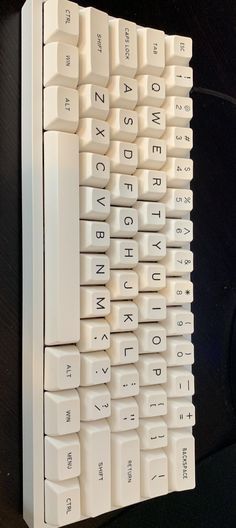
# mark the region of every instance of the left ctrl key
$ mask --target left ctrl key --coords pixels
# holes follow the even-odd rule
[[[71,479],[64,482],[52,482],[48,480],[45,480],[45,522],[51,525],[59,526],[63,526],[80,520],[80,493],[79,478]]]

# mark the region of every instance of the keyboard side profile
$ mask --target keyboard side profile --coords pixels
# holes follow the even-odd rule
[[[27,0],[22,11],[22,198],[23,220],[23,428],[24,518],[30,528],[62,526],[173,491],[182,491],[195,487],[194,440],[192,432],[195,416],[192,400],[194,381],[191,369],[193,361],[193,317],[190,307],[193,297],[193,286],[189,277],[193,267],[193,256],[189,246],[192,239],[192,223],[189,217],[192,206],[191,182],[193,170],[190,154],[192,146],[192,131],[189,125],[192,115],[192,101],[188,95],[192,85],[192,70],[189,66],[193,45],[188,37],[168,36],[159,30],[141,27],[130,21],[114,18],[94,8],[83,8],[68,0]]]

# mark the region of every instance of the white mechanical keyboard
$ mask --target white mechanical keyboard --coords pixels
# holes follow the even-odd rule
[[[192,101],[189,95],[192,84],[192,69],[188,66],[192,55],[192,39],[181,36],[167,36],[160,30],[137,26],[134,22],[114,18],[92,7],[83,8],[67,0],[27,0],[22,11],[22,183],[23,209],[23,382],[24,518],[31,528],[62,526],[173,491],[181,491],[195,487],[194,439],[192,433],[195,417],[193,402],[194,382],[191,367],[193,360],[193,315],[189,307],[193,297],[193,287],[189,277],[193,267],[193,256],[189,246],[192,239],[192,223],[188,217],[192,208],[192,192],[189,187],[192,176],[192,130],[188,127],[192,116]]]

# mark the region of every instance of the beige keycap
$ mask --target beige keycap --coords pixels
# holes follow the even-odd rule
[[[44,4],[44,44],[55,41],[56,42],[61,41],[72,45],[77,46],[79,34],[79,9],[77,4],[68,0],[52,0]]]
[[[164,326],[166,330],[166,336],[172,336],[185,335],[192,334],[194,330],[194,319],[193,314],[188,310],[184,309],[178,306],[176,307],[168,307],[167,309],[166,320],[162,321],[162,326]]]
[[[188,37],[176,35],[165,35],[165,48],[166,64],[169,65],[173,64],[176,65],[188,66],[190,60],[192,56],[192,39]]]
[[[110,108],[124,108],[132,110],[134,109],[137,103],[138,97],[138,89],[137,80],[126,76],[115,75],[110,77],[108,87],[110,98]]]
[[[107,321],[109,322],[111,331],[114,332],[123,332],[136,330],[138,326],[138,309],[135,303],[131,301],[112,301],[110,305],[110,312],[107,316]]]
[[[193,114],[193,104],[192,99],[187,97],[173,96],[167,96],[163,105],[164,110],[165,108],[166,118],[166,122],[168,126],[187,126],[192,118]]]
[[[153,417],[155,418],[140,419],[139,425],[138,432],[140,439],[140,446],[141,450],[155,449],[159,449],[166,446],[168,441],[168,431],[165,417],[165,421],[161,418],[157,417]]]
[[[169,430],[168,439],[168,446],[165,450],[168,458],[169,476],[169,490],[182,491],[194,488],[195,486],[195,459],[194,438],[191,433],[184,430]]]
[[[161,138],[166,141],[167,156],[174,157],[188,157],[193,146],[193,133],[192,129],[188,128],[172,126],[167,126],[164,134]]]
[[[116,173],[111,173],[109,181],[107,188],[110,192],[111,205],[131,206],[137,201],[138,197],[138,180],[136,176]]]
[[[110,348],[108,348],[107,352],[110,358],[111,365],[121,365],[125,364],[134,363],[138,361],[138,340],[134,333],[130,332],[124,333],[112,333],[110,338],[111,340],[111,344]]]
[[[157,201],[161,199],[164,195],[166,191],[166,173],[162,171],[148,170],[142,169],[138,169],[135,173],[138,179],[138,196],[140,200]]]
[[[193,238],[193,226],[192,221],[183,219],[166,219],[166,223],[161,232],[166,236],[166,243],[167,247],[180,247],[191,242]]]
[[[139,280],[139,291],[141,292],[148,291],[152,292],[154,291],[158,291],[165,287],[166,279],[165,266],[160,264],[152,263],[146,263],[140,262],[135,269],[136,273],[138,274]]]
[[[167,382],[165,385],[165,389],[167,393],[168,398],[174,398],[190,396],[194,395],[194,377],[192,373],[188,370],[184,368],[178,367],[169,367],[168,370],[168,375]]]
[[[61,42],[52,42],[44,46],[44,86],[56,85],[65,86],[73,88],[76,88],[78,84],[79,70],[79,61],[78,48],[69,44]]]
[[[102,86],[106,86],[109,78],[109,44],[108,21],[108,16],[106,13],[92,7],[88,7],[79,10],[80,33],[79,42],[80,66],[80,73],[79,78],[80,84],[97,84]]]
[[[163,134],[165,130],[166,126],[166,113],[163,108],[159,108],[152,106],[140,106],[136,108],[138,119],[138,136],[147,137],[160,138]]]
[[[109,20],[110,52],[110,75],[122,75],[130,77],[134,77],[137,69],[137,33],[136,24],[130,21],[119,18],[113,18]]]
[[[163,450],[156,450],[152,451],[141,451],[141,472],[142,476],[141,483],[141,493],[143,497],[148,498],[156,497],[164,495],[168,493],[168,459],[166,455]]]
[[[144,322],[160,321],[166,318],[166,300],[164,296],[158,293],[150,292],[141,292],[138,296],[134,298],[134,301],[137,305],[138,311],[139,323]]]
[[[166,256],[163,258],[162,262],[165,267],[167,276],[178,276],[183,275],[187,273],[191,273],[193,270],[193,253],[189,250],[185,249],[171,248],[167,248]]]
[[[44,397],[44,426],[45,434],[55,436],[68,434],[77,432],[80,428],[80,401],[78,393],[76,389],[69,390],[66,390],[54,392],[45,392]]]
[[[110,275],[109,259],[106,255],[98,254],[80,254],[80,285],[104,285],[109,281]]]
[[[129,397],[131,398],[127,398],[112,400],[111,405],[111,415],[108,419],[109,424],[112,432],[126,431],[128,430],[137,429],[139,422],[139,412],[138,405],[134,397]]]
[[[127,270],[111,270],[110,275],[110,279],[107,285],[108,290],[109,288],[111,300],[123,300],[128,299],[130,300],[135,298],[138,294],[138,276],[135,271]]]
[[[80,152],[92,152],[100,154],[106,154],[109,147],[110,141],[110,131],[108,123],[98,119],[92,118],[82,118],[79,122],[79,127],[77,132],[79,136],[80,148]]]
[[[81,386],[88,386],[101,384],[109,382],[111,376],[110,361],[109,357],[107,353],[103,351],[97,352],[90,352],[81,354]]]
[[[161,230],[165,223],[165,205],[162,203],[149,202],[141,201],[137,201],[134,206],[137,211],[138,215],[138,227],[139,231],[156,231]]]
[[[191,89],[193,85],[193,72],[192,68],[184,66],[174,65],[166,66],[163,75],[165,82],[167,95],[188,96]]]
[[[110,239],[110,246],[107,252],[110,262],[110,269],[131,269],[135,267],[138,263],[138,244],[135,240],[129,239]]]
[[[136,431],[124,431],[126,432],[112,433],[111,438],[111,450],[112,472],[112,476],[111,480],[112,486],[112,503],[117,506],[125,506],[132,504],[140,499],[140,444],[138,435]]]
[[[138,75],[136,77],[138,84],[138,105],[148,105],[158,107],[162,106],[162,104],[165,98],[165,80],[161,77],[157,77],[153,75]]]
[[[119,141],[111,141],[109,151],[108,149],[107,155],[110,157],[111,169],[112,172],[118,172],[126,174],[133,174],[137,168],[138,162],[138,148],[136,142],[135,144],[127,142]]]
[[[182,337],[178,336],[179,337],[167,337],[167,348],[165,354],[165,359],[168,366],[178,366],[189,365],[193,364],[194,360],[194,347],[192,342]]]
[[[80,252],[105,252],[109,248],[110,242],[110,227],[108,223],[104,222],[95,222],[84,220],[80,220]]]
[[[56,391],[78,387],[80,383],[80,356],[79,349],[73,345],[65,345],[63,346],[46,347],[44,357],[44,389],[50,391]]]
[[[80,520],[81,513],[80,512],[80,486],[78,477],[61,482],[53,482],[46,479],[44,484],[45,488],[45,522],[50,525],[61,526],[70,524]]]
[[[189,400],[182,398],[168,398],[168,412],[166,418],[166,420],[168,427],[173,429],[183,427],[193,427],[195,424],[195,408],[193,404]]]
[[[81,319],[86,318],[99,317],[103,317],[110,313],[110,294],[109,290],[105,287],[101,286],[81,286],[80,290],[81,308]]]
[[[81,387],[78,389],[80,397],[81,409],[81,421],[87,421],[100,420],[108,417],[111,413],[111,405],[110,392],[105,384],[95,386],[87,387]]]
[[[147,354],[160,352],[164,352],[166,349],[166,331],[163,325],[164,321],[162,321],[162,324],[152,323],[139,324],[138,328],[135,331],[135,335],[137,336],[139,344],[139,354]]]
[[[163,72],[165,64],[165,36],[163,31],[158,30],[150,28],[138,28],[138,74],[146,74],[159,75]]]
[[[109,349],[110,345],[110,328],[108,322],[102,318],[97,319],[85,319],[80,321],[80,331],[81,335],[79,344],[81,352],[91,352],[99,350],[104,350]]]
[[[110,126],[110,134],[112,140],[120,140],[124,141],[133,142],[136,138],[138,131],[138,116],[136,111],[120,108],[112,108],[109,113],[108,122]]]
[[[109,93],[107,88],[102,87],[98,85],[90,84],[86,84],[79,87],[79,98],[80,118],[89,117],[99,119],[106,120],[109,112]]]
[[[137,401],[139,408],[139,414],[140,418],[145,418],[162,416],[166,415],[167,411],[167,396],[165,391],[162,386],[155,385],[153,386],[140,387],[139,394],[135,397]]]
[[[136,143],[138,147],[138,167],[144,169],[152,169],[157,170],[162,168],[166,161],[166,151],[167,147],[166,142],[162,139],[156,139],[147,137],[143,137],[137,139]],[[165,138],[166,132],[163,137]]]
[[[165,297],[167,306],[181,305],[185,303],[189,303],[193,302],[193,284],[191,281],[180,278],[166,278],[166,287],[160,293]]]
[[[44,89],[44,130],[55,130],[74,133],[77,130],[79,121],[79,103],[77,90],[60,86],[49,86]]]
[[[156,261],[161,259],[165,256],[166,252],[166,238],[164,234],[160,233],[154,233],[140,232],[135,235],[135,239],[139,245],[139,261]]]
[[[189,158],[185,159],[179,158],[167,158],[166,165],[165,163],[164,169],[166,173],[167,179],[167,186],[169,187],[178,188],[187,187],[192,179],[193,177],[193,161]]]
[[[84,186],[80,188],[80,218],[84,220],[106,220],[110,213],[110,192],[106,190]]]
[[[131,238],[137,233],[138,227],[138,216],[137,212],[135,208],[117,207],[112,206],[110,210],[110,214],[108,220],[110,227],[110,236],[113,238]]]
[[[111,366],[111,381],[106,384],[110,392],[112,399],[125,398],[137,395],[139,392],[139,374],[136,366],[132,365],[124,365],[120,366]]]
[[[139,356],[139,361],[135,364],[139,374],[139,382],[140,386],[152,385],[161,384],[165,383],[167,379],[167,369],[166,362],[163,357],[160,356],[160,354],[143,354]]]
[[[53,437],[45,436],[44,444],[45,462],[45,477],[50,480],[60,481],[76,477],[80,475],[80,443],[78,434],[72,434],[59,437]]]
[[[86,186],[105,188],[109,180],[110,174],[110,161],[108,157],[95,153],[84,152],[79,155],[79,181],[80,185],[88,185]]]

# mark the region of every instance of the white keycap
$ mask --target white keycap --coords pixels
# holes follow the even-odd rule
[[[166,278],[166,287],[160,293],[165,297],[167,306],[170,305],[179,305],[190,302],[189,303],[193,302],[193,284],[191,281],[180,278]]]
[[[106,318],[110,325],[111,332],[123,332],[136,330],[138,326],[138,309],[135,303],[131,301],[112,301],[110,305],[110,312]]]
[[[164,495],[168,493],[168,460],[166,454],[161,450],[153,451],[141,451],[141,473],[142,477],[141,482],[141,493],[142,497],[147,498],[151,498],[160,496]]]
[[[137,428],[139,424],[139,412],[138,405],[134,397],[126,398],[119,400],[112,400],[111,405],[111,415],[108,419],[109,424],[111,429],[111,432],[115,432],[131,430]]]
[[[133,174],[137,168],[138,160],[138,151],[137,144],[127,142],[119,141],[110,141],[110,147],[107,153],[110,159],[111,167],[111,172],[120,172],[126,174]]]
[[[137,395],[139,392],[139,375],[137,369],[134,365],[125,365],[127,366],[121,365],[123,366],[111,366],[111,381],[107,385],[109,389],[112,399],[125,398]]]
[[[168,366],[178,366],[189,365],[193,364],[194,360],[194,347],[192,342],[188,340],[181,337],[167,337],[167,346],[165,354],[165,359]]]
[[[138,97],[138,89],[137,80],[135,79],[123,76],[115,75],[116,76],[111,76],[109,82],[108,87],[110,98],[110,108],[124,108],[132,110],[134,109],[137,103]]]
[[[61,526],[70,524],[80,520],[80,488],[79,479],[75,478],[62,482],[52,482],[48,480],[45,480],[45,522],[50,525]]]
[[[109,290],[105,287],[99,286],[91,286],[85,287],[87,286],[81,286],[80,290],[81,310],[81,316],[80,314],[81,319],[86,318],[99,317],[103,317],[110,313],[110,294]]]
[[[194,319],[193,314],[188,310],[186,310],[181,307],[168,307],[167,310],[166,320],[162,321],[162,325],[165,327],[167,336],[183,335],[192,334],[194,330]]]
[[[61,41],[72,45],[77,46],[79,34],[79,9],[76,3],[66,0],[52,0],[44,4],[44,44],[55,41]]]
[[[79,320],[80,316],[79,307],[79,227],[78,223],[79,205],[79,161],[78,152],[79,148],[77,136],[61,132],[48,131],[44,135],[44,200],[45,222],[45,344],[50,345],[76,342],[79,338]]]
[[[130,142],[134,141],[137,135],[138,131],[138,116],[136,111],[120,108],[112,108],[109,113],[108,122],[110,126],[110,134],[112,140],[121,140]]]
[[[161,233],[152,233],[140,232],[135,236],[135,240],[139,243],[139,261],[156,261],[164,257],[166,253],[166,237]]]
[[[136,143],[138,147],[138,168],[151,169],[157,170],[162,168],[166,161],[166,147],[167,149],[166,142],[161,139],[156,139],[147,137],[143,137],[137,139]]]
[[[193,177],[193,162],[190,158],[186,159],[176,158],[168,158],[164,167],[166,173],[167,179],[167,187],[174,187],[180,188],[188,186]]]
[[[154,385],[155,386],[144,387],[140,387],[139,393],[136,397],[137,402],[139,407],[139,414],[140,418],[162,416],[166,415],[167,411],[167,396],[165,391],[162,386]]]
[[[165,383],[167,378],[167,370],[166,361],[158,354],[144,354],[139,356],[139,361],[135,364],[139,374],[139,382],[140,386],[152,385]]]
[[[191,89],[193,85],[193,72],[192,68],[183,66],[175,65],[166,66],[164,71],[163,76],[165,80],[166,90],[167,95],[188,96]]]
[[[76,434],[72,434],[59,437],[53,437],[45,436],[44,450],[45,458],[45,475],[46,479],[59,481],[80,476],[80,445],[79,436]]]
[[[151,353],[164,352],[166,349],[166,331],[163,327],[163,320],[162,325],[155,323],[150,323],[140,324],[135,332],[136,337],[137,336],[139,344],[139,353],[142,354],[147,353],[147,354]]]
[[[111,173],[109,181],[107,188],[110,192],[111,205],[131,206],[135,203],[138,198],[138,180],[135,175],[130,175],[115,173]]]
[[[87,185],[87,186],[104,188],[107,184],[109,180],[110,174],[110,161],[108,157],[94,153],[87,153],[84,152],[79,155],[79,175],[80,185]]]
[[[109,289],[110,293],[111,300],[117,300],[134,299],[138,294],[138,276],[135,271],[127,270],[111,270],[110,275],[110,279],[107,285],[108,289]]]
[[[110,242],[110,227],[108,223],[102,222],[80,221],[80,252],[105,252],[109,248]]]
[[[189,123],[193,116],[193,104],[191,98],[176,96],[168,96],[165,100],[163,107],[165,111],[166,115],[166,122],[168,126],[177,126],[179,127],[184,126],[188,126]]]
[[[101,285],[105,284],[109,281],[110,275],[109,260],[106,255],[98,254],[80,254],[80,284],[83,285],[101,284]]]
[[[154,417],[155,418],[141,419],[139,423],[138,433],[140,438],[140,446],[141,450],[154,449],[158,449],[166,446],[168,441],[167,434],[168,432],[166,422],[162,418]],[[143,475],[146,471],[144,470]]]
[[[95,516],[111,509],[111,465],[110,460],[111,456],[110,445],[110,429],[105,419],[97,422],[81,423],[80,439],[81,445],[81,475],[80,479],[81,485],[81,510],[84,516]]]
[[[108,123],[98,119],[92,118],[82,118],[79,122],[79,127],[77,132],[79,136],[80,144],[80,152],[88,152],[90,151],[95,153],[104,154],[106,153],[109,147],[110,141],[110,132]]]
[[[112,469],[112,477],[111,481],[112,485],[112,503],[116,506],[125,506],[137,502],[140,498],[140,444],[138,434],[134,431],[125,431],[127,432],[116,433],[112,433],[111,437]]]
[[[138,361],[138,340],[134,333],[128,332],[124,333],[111,333],[111,345],[107,352],[110,358],[111,365],[121,365],[125,364],[134,363]]]
[[[162,261],[162,262],[165,267],[167,276],[175,276],[182,275],[187,273],[191,273],[193,270],[193,254],[190,250],[174,249],[168,248],[165,256]]]
[[[160,138],[163,134],[165,130],[166,124],[166,117],[165,110],[152,106],[138,106],[136,110],[138,118],[138,136]]]
[[[109,325],[105,319],[100,318],[98,319],[89,319],[80,321],[80,331],[81,335],[79,345],[81,352],[91,352],[99,350],[107,350],[110,346],[110,329]]]
[[[166,223],[161,232],[166,236],[166,245],[169,247],[180,247],[191,242],[193,238],[193,226],[192,221],[183,219],[166,219]]]
[[[109,257],[110,261],[110,268],[113,269],[119,268],[122,269],[129,269],[133,268],[137,265],[138,261],[138,244],[135,240],[127,239],[111,239],[110,244],[109,250],[106,252]]]
[[[138,196],[140,200],[157,201],[161,199],[164,195],[166,191],[166,176],[165,172],[160,171],[148,170],[142,170],[138,169],[135,173],[138,179]]]
[[[108,221],[110,225],[110,236],[117,238],[131,238],[137,233],[138,229],[138,215],[136,210],[132,208],[118,207],[112,206],[110,212],[109,216]]]
[[[139,28],[137,33],[138,35],[138,74],[145,74],[160,75],[163,71],[165,64],[165,43],[164,32],[159,30],[148,28]]]
[[[86,220],[106,220],[110,213],[110,194],[107,190],[89,187],[80,187],[80,218]]]
[[[166,300],[164,296],[157,293],[151,292],[142,292],[136,297],[135,297],[134,301],[137,305],[138,311],[139,323],[144,322],[160,321],[166,318]]]
[[[110,50],[110,75],[122,75],[130,77],[134,77],[137,69],[137,33],[136,24],[130,21],[119,18],[114,18],[109,20]]]
[[[165,287],[166,281],[165,267],[162,265],[154,263],[150,264],[151,263],[141,263],[141,261],[135,269],[135,270],[138,275],[139,279],[139,292],[148,291],[152,292],[157,291]]]
[[[172,189],[168,188],[166,193],[162,200],[165,205],[166,211],[166,216],[169,218],[173,217],[174,218],[180,218],[188,214],[192,210],[193,204],[193,192],[189,189]]]
[[[106,352],[101,351],[99,352],[90,352],[81,354],[81,386],[98,385],[98,384],[107,383],[110,379],[111,372],[110,365],[110,361],[109,357]]]
[[[162,77],[158,77],[151,75],[138,75],[136,77],[138,84],[138,105],[148,105],[157,107],[161,106],[165,98],[165,82]]]
[[[162,203],[150,202],[138,201],[134,206],[137,211],[138,215],[138,227],[139,231],[156,231],[162,228],[165,224],[165,205]]]
[[[63,346],[45,347],[44,364],[44,389],[50,391],[54,391],[75,388],[79,386],[80,382],[80,355],[79,350],[76,346],[70,345],[65,345]]]
[[[44,430],[45,434],[54,436],[59,435],[63,435],[77,432],[80,428],[80,401],[78,393],[76,389],[70,389],[72,390],[67,390],[55,392],[45,392],[44,397]]]
[[[193,132],[191,128],[184,127],[167,126],[164,134],[161,138],[166,142],[167,156],[174,157],[188,157],[191,150],[193,146]]]
[[[111,402],[110,393],[106,385],[97,385],[99,386],[85,387],[81,387],[77,390],[79,390],[81,410],[81,421],[88,421],[99,420],[110,416],[111,410]]]
[[[49,86],[44,89],[44,130],[54,130],[74,133],[77,130],[79,121],[79,103],[77,90],[61,86]]]
[[[89,117],[99,119],[106,120],[109,112],[109,93],[107,88],[92,84],[87,84],[79,86],[79,100],[80,118]]]
[[[169,431],[168,438],[168,446],[166,449],[168,459],[169,475],[169,489],[175,491],[182,491],[187,489],[191,489],[195,487],[195,463],[194,442],[194,438],[190,432],[179,430]]]
[[[188,66],[190,60],[192,56],[192,39],[188,37],[185,37],[177,35],[165,35],[165,50],[166,64],[169,65],[173,64],[176,65]]]
[[[55,85],[65,86],[73,88],[76,88],[78,84],[79,70],[79,56],[77,47],[61,42],[52,42],[44,46],[44,86]]]
[[[194,394],[194,377],[192,373],[188,370],[184,368],[178,367],[169,367],[168,372],[167,382],[165,385],[165,389],[167,393],[168,398],[171,398],[191,396]]]
[[[80,66],[80,73],[79,78],[80,84],[86,84],[91,83],[106,86],[109,78],[109,44],[108,21],[108,15],[105,13],[92,7],[88,7],[79,10],[80,33],[79,42]]]
[[[193,404],[189,401],[182,398],[176,399],[168,398],[168,412],[166,417],[166,421],[169,428],[192,427],[195,425],[195,409]]]

